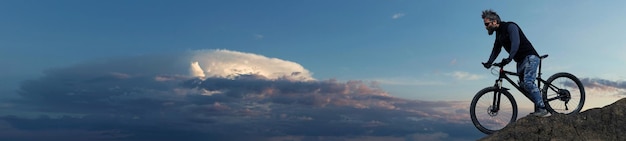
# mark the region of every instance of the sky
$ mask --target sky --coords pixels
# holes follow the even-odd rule
[[[87,140],[175,140],[239,139],[296,140],[475,140],[483,136],[472,125],[467,111],[473,95],[481,89],[492,85],[496,77],[480,64],[488,59],[495,38],[487,34],[480,16],[482,10],[493,9],[506,21],[514,21],[518,24],[539,53],[551,55],[543,62],[543,79],[557,72],[571,72],[583,81],[588,96],[584,109],[602,107],[626,96],[626,56],[626,42],[623,38],[626,22],[622,13],[626,13],[623,1],[470,1],[350,0],[338,1],[230,0],[192,1],[139,0],[133,1],[60,0],[56,1],[13,0],[0,2],[0,67],[0,128],[6,131],[0,134],[0,139],[19,140],[41,140],[28,134],[37,134],[44,138]],[[530,111],[531,102],[515,91],[521,116]],[[499,58],[509,55],[502,51]]]

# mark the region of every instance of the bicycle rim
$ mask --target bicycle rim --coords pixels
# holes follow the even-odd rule
[[[517,106],[515,101],[511,94],[505,91],[500,94],[500,109],[496,112],[493,111],[494,105],[493,106],[495,88],[487,88],[482,90],[476,95],[472,101],[470,108],[470,112],[472,120],[477,129],[486,134],[490,134],[503,128],[507,125],[515,121],[517,116]]]
[[[551,88],[548,84],[543,87],[545,93],[543,99],[547,109],[552,113],[571,114],[575,114],[579,112],[582,108],[584,104],[585,96],[584,88],[579,80],[574,76],[570,74],[564,73],[559,73],[554,75],[550,78],[548,82],[555,87]]]

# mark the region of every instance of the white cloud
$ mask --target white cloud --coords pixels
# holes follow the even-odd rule
[[[473,74],[466,72],[460,71],[456,71],[451,73],[446,73],[445,75],[454,77],[455,79],[460,80],[476,80],[481,79],[485,76],[474,74]]]
[[[254,34],[255,39],[263,39],[264,37],[264,35],[260,34]]]
[[[276,58],[271,58],[260,55],[227,50],[202,50],[193,52],[190,62],[197,62],[197,69],[192,63],[192,69],[195,67],[193,76],[202,76],[202,74],[197,74],[197,71],[204,71],[204,75],[207,77],[218,77],[227,78],[242,75],[256,75],[271,79],[286,78],[292,80],[301,80],[305,81],[312,80],[316,80],[312,77],[312,73],[299,64],[294,62],[284,60]]]
[[[457,63],[457,59],[456,58],[452,60],[451,59],[450,65],[456,65]]]
[[[202,69],[199,65],[197,61],[195,61],[191,63],[190,72],[193,77],[205,77],[204,71]]]
[[[392,18],[393,19],[398,19],[403,17],[406,15],[403,13],[397,13],[393,15]]]

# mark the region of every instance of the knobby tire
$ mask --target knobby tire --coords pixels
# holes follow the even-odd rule
[[[585,100],[585,91],[581,81],[575,76],[569,73],[561,72],[562,73],[557,73],[548,78],[542,89],[542,95],[545,106],[548,111],[553,114],[557,113],[570,115],[579,113],[583,107]]]
[[[486,134],[491,134],[503,128],[507,125],[515,121],[518,113],[517,104],[514,98],[507,90],[503,89],[500,90],[495,87],[488,87],[479,91],[474,97],[470,105],[470,115],[473,123],[476,128],[482,132]],[[489,114],[490,110],[493,106],[494,96],[494,92],[500,92],[500,110],[494,114],[497,115]],[[502,118],[496,117],[502,115],[504,116]]]

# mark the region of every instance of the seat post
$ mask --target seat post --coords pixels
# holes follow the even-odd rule
[[[538,76],[540,79],[542,72],[541,73],[542,68],[542,60],[544,59],[540,59],[538,72]]]
[[[539,57],[540,59],[538,71],[537,80],[537,87],[540,88],[541,86],[541,81],[540,81],[542,73],[542,63],[544,58],[548,57],[547,53],[546,55],[543,55]]]

